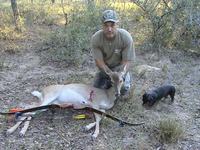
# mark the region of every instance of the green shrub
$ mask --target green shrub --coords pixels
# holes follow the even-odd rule
[[[3,71],[4,69],[8,69],[9,67],[7,63],[6,63],[4,58],[1,57],[0,60],[0,71]]]
[[[108,9],[115,9],[119,15],[120,23],[119,21],[119,26],[128,30],[135,38],[136,46],[147,48],[149,50],[150,46],[153,49],[163,47],[175,48],[173,47],[189,50],[194,50],[199,53],[200,33],[199,26],[200,22],[199,18],[200,14],[198,8],[200,1],[198,0],[184,1],[186,0],[162,1],[153,0],[145,1],[116,1],[114,2],[110,0],[106,1],[101,0],[87,1],[71,1],[67,0],[63,1],[64,5],[62,8],[61,1],[56,1],[53,5],[51,1],[41,0],[34,0],[33,2],[25,0],[17,1],[20,14],[20,26],[25,30],[30,24],[31,26],[38,25],[57,25],[58,30],[54,32],[54,34],[49,38],[49,42],[61,44],[54,46],[51,50],[54,54],[58,53],[58,60],[60,54],[64,54],[64,59],[70,53],[74,54],[72,50],[81,54],[82,49],[89,49],[89,41],[92,34],[99,29],[101,24],[100,20],[100,16],[103,10]],[[13,39],[17,36],[11,32],[14,27],[12,10],[10,6],[10,1],[3,1],[0,5],[0,39]],[[63,25],[66,18],[68,23],[65,29],[61,29],[60,25]],[[63,12],[63,7],[67,17],[65,18]],[[60,38],[55,34],[61,35]],[[57,50],[58,48],[62,50]]]
[[[160,121],[159,126],[159,135],[160,141],[166,143],[170,143],[177,142],[177,141],[181,136],[183,134],[183,130],[181,126],[177,121],[178,120],[170,119],[167,119]]]
[[[71,12],[69,25],[68,23],[65,28],[60,28],[51,34],[45,43],[48,45],[51,45],[51,49],[49,49],[51,61],[63,62],[63,61],[69,64],[78,65],[82,62],[82,58],[83,50],[85,54],[85,49],[88,53],[89,51],[90,43],[90,39],[93,33],[99,29],[100,24],[99,13],[98,8],[94,10],[93,6],[89,7],[85,7],[85,9],[80,9],[80,11],[77,7]]]

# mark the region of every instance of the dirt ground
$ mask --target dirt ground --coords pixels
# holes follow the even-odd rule
[[[88,113],[92,116],[89,112],[61,110],[57,110],[54,116],[48,111],[37,115],[31,122],[28,130],[24,137],[19,137],[19,128],[11,135],[5,135],[5,131],[15,123],[8,121],[6,117],[0,115],[0,149],[4,150],[17,149],[15,150],[30,149],[70,149],[74,150],[78,149],[91,150],[118,150],[122,149],[131,150],[186,150],[196,150],[200,149],[200,102],[199,98],[200,94],[200,60],[196,55],[173,50],[168,50],[162,53],[148,52],[143,52],[137,49],[137,60],[132,69],[134,77],[134,84],[133,97],[126,101],[120,101],[113,109],[108,111],[108,113],[131,122],[146,122],[143,126],[132,127],[128,126],[120,127],[118,123],[106,118],[103,119],[100,126],[100,133],[97,139],[92,139],[90,134],[94,130],[86,132],[82,128],[89,123],[93,122],[94,118],[82,120],[75,120],[72,116],[83,113]],[[79,67],[64,67],[50,63],[45,63],[38,45],[41,44],[41,40],[37,32],[30,31],[26,40],[16,41],[16,44],[21,47],[20,52],[14,53],[2,52],[0,57],[5,67],[0,72],[0,111],[7,111],[11,108],[16,107],[28,108],[36,104],[39,101],[30,94],[32,90],[39,90],[48,85],[53,84],[61,84],[71,82],[77,82],[92,83],[96,69],[90,53],[85,55],[87,61]],[[176,88],[175,102],[170,104],[168,99],[163,100],[150,109],[143,108],[141,97],[144,91],[156,88],[164,83],[172,83]],[[175,118],[181,125],[183,129],[183,134],[176,143],[167,144],[159,142],[158,131],[158,124],[162,119]],[[161,70],[148,71],[139,79],[138,66],[145,64],[160,68]],[[1,51],[7,46],[6,41],[1,41]]]

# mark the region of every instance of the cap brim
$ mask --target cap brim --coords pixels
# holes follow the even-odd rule
[[[103,21],[105,22],[103,23],[110,22],[114,22],[115,23],[119,21],[117,20],[111,19],[107,19]]]

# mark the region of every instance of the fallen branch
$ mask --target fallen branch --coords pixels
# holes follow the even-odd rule
[[[29,126],[30,122],[30,121],[32,118],[30,115],[26,120],[24,124],[24,126],[21,130],[19,134],[21,137],[24,136]]]
[[[6,134],[8,135],[13,133],[19,126],[27,117],[23,117],[20,119],[21,120],[17,122],[14,126],[7,130]]]

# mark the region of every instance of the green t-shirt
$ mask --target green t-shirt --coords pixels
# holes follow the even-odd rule
[[[103,33],[103,30],[100,30],[95,33],[92,37],[91,41],[92,51],[94,59],[98,59],[103,60],[108,67],[112,68],[117,66],[120,65],[120,64],[122,60],[126,60],[131,61],[135,59],[135,51],[133,43],[133,40],[130,34],[130,33],[123,29],[119,28],[117,28],[116,35],[114,39],[115,40],[110,41],[106,39]]]

